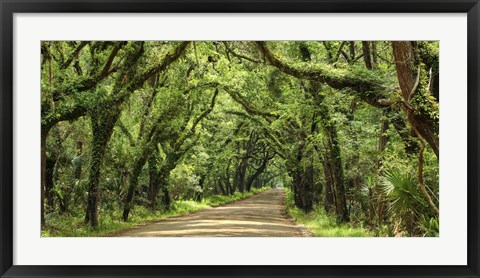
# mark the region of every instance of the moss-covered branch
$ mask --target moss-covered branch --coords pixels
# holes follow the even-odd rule
[[[387,98],[385,93],[387,89],[385,80],[365,69],[358,68],[342,69],[337,69],[329,65],[314,65],[307,63],[302,64],[301,67],[291,65],[279,58],[268,48],[266,42],[258,41],[254,43],[258,49],[265,58],[271,65],[276,67],[285,73],[298,78],[321,82],[326,84],[332,88],[341,90],[348,89],[351,93],[356,95],[367,103],[377,107],[385,107],[378,100]]]

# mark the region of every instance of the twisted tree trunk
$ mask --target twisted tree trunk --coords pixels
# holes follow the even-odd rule
[[[426,82],[424,82],[428,75],[420,58],[417,47],[415,42],[405,41],[394,41],[392,44],[398,80],[402,93],[403,101],[417,106],[416,111],[407,112],[408,120],[410,124],[428,143],[437,157],[439,157],[438,119],[431,116],[434,111],[439,109],[430,101],[424,100],[421,106],[416,105],[414,95],[419,94],[425,96],[430,94],[429,88],[425,87]]]

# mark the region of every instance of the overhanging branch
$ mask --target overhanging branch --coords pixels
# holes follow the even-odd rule
[[[304,68],[300,68],[289,65],[285,62],[275,56],[263,41],[254,42],[257,48],[265,58],[271,65],[276,67],[285,73],[298,78],[316,81],[324,83],[333,88],[339,90],[346,89],[350,89],[352,93],[371,105],[377,107],[384,107],[377,101],[380,99],[387,99],[383,91],[388,90],[383,86],[384,80],[371,74],[360,75],[351,70],[336,69],[328,65],[323,65],[314,67],[310,64]]]

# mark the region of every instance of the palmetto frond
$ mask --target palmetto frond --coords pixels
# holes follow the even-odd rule
[[[390,169],[385,171],[382,185],[382,190],[390,202],[390,212],[398,217],[402,217],[408,213],[412,213],[418,215],[422,209],[426,207],[426,203],[418,186],[415,176],[409,173],[403,173],[397,169]]]

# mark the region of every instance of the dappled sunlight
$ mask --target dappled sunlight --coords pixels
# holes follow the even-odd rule
[[[41,100],[40,185],[40,219],[42,236],[310,236],[307,228],[316,236],[439,236],[439,198],[440,41],[132,41],[46,41],[39,43]]]
[[[284,209],[284,202],[285,194],[283,190],[277,189],[272,189],[246,199],[222,206],[211,208],[184,216],[176,217],[160,220],[155,223],[139,226],[118,235],[120,236],[137,237],[156,237],[160,236],[169,237],[181,237],[185,236],[194,237],[210,237],[227,236],[260,237],[264,236],[277,237],[281,237],[302,236],[301,231],[292,221],[285,216]]]

